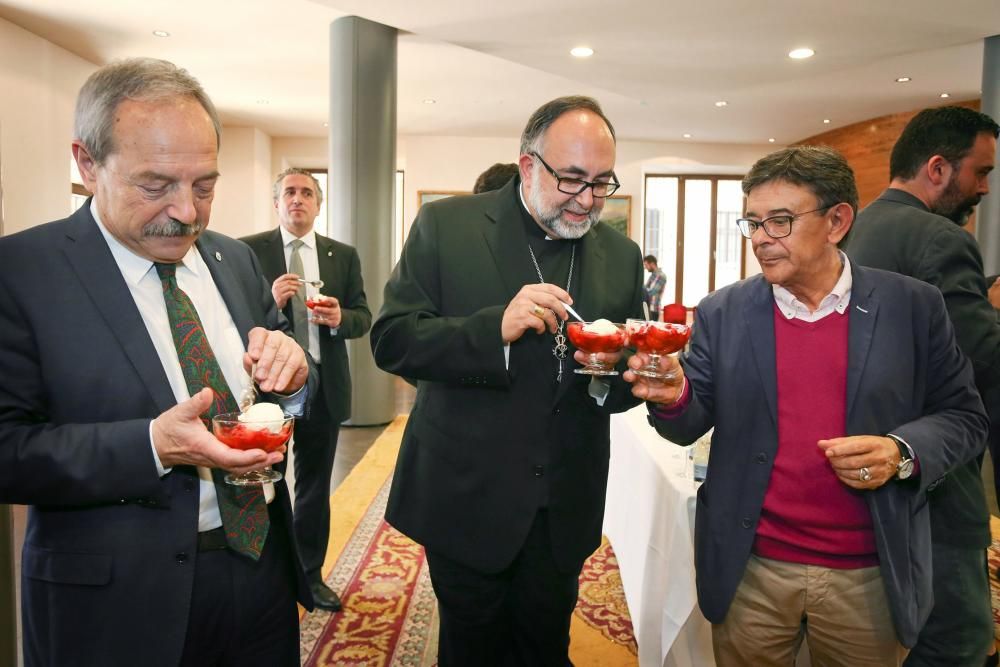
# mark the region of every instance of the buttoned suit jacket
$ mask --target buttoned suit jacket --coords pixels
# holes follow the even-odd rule
[[[365,295],[359,257],[355,248],[316,233],[316,248],[320,279],[325,283],[320,293],[338,298],[341,307],[342,319],[335,335],[331,335],[331,328],[319,324],[320,376],[327,408],[334,422],[339,423],[349,418],[351,413],[352,387],[345,340],[362,337],[370,329],[372,318]],[[269,283],[288,272],[280,230],[276,229],[242,238],[257,254],[265,276]],[[282,312],[294,328],[290,299]]]
[[[530,330],[510,345],[510,366],[505,368],[501,323],[505,307],[525,284],[537,283],[517,193],[518,178],[496,192],[443,200],[422,206],[384,293],[384,303],[370,336],[376,363],[385,371],[417,380],[417,396],[403,438],[386,512],[388,522],[427,548],[480,571],[497,572],[511,562],[523,544],[543,497],[547,499],[552,544],[557,565],[567,570],[575,569],[599,545],[609,458],[609,414],[637,404],[624,381],[613,379],[603,408],[588,393],[589,376],[575,375],[571,349],[563,374],[541,431],[528,425],[529,398],[525,397],[525,338],[539,335]],[[605,225],[597,224],[579,240],[576,252],[579,280],[571,290],[576,310],[584,317],[622,322],[641,313],[642,263],[637,244]]]
[[[70,217],[0,239],[0,463],[0,502],[30,505],[22,562],[23,649],[26,665],[66,665],[177,667],[183,648],[193,587],[199,508],[198,477],[194,466],[177,466],[162,478],[157,473],[150,445],[150,421],[177,403],[159,358],[139,312],[109,248],[91,214],[89,201]],[[252,327],[286,328],[251,250],[240,242],[206,230],[196,244],[244,342]],[[298,600],[311,607],[312,600],[297,563],[291,531],[291,510],[285,482],[278,482],[273,508],[286,530],[296,571]]]
[[[987,422],[968,361],[959,349],[940,293],[931,286],[901,275],[852,265],[853,285],[849,311],[846,432],[838,435],[884,435],[890,431],[912,445],[920,464],[919,475],[907,482],[893,481],[864,494],[872,517],[881,572],[898,638],[904,646],[912,646],[933,605],[930,531],[926,491],[954,468],[974,458],[984,448]],[[714,426],[707,479],[697,494],[695,541],[696,576],[699,604],[709,622],[722,623],[744,572],[751,551],[777,448],[777,390],[773,292],[763,276],[758,275],[713,293],[698,305],[689,355],[682,362],[692,392],[687,409],[674,419],[650,418],[660,434],[678,445],[688,445]]]

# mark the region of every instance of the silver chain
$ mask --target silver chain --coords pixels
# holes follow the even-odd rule
[[[561,382],[563,371],[563,360],[566,358],[568,350],[567,340],[564,332],[565,322],[557,318],[557,330],[554,337],[555,343],[552,349],[553,355],[559,360],[559,364],[557,376],[557,382]],[[570,290],[574,265],[576,244],[571,244],[571,255],[566,287],[567,294]],[[529,245],[529,253],[540,282],[544,283],[545,281],[539,265],[530,244]]]

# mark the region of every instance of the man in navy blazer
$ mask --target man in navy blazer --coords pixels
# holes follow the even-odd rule
[[[316,179],[306,170],[292,167],[279,174],[273,186],[273,198],[280,225],[277,229],[242,238],[257,255],[277,306],[292,324],[294,334],[319,367],[320,380],[308,419],[297,421],[293,445],[295,477],[294,530],[301,559],[317,608],[338,612],[342,606],[338,595],[323,582],[321,570],[326,555],[330,530],[330,483],[341,423],[351,416],[351,383],[346,340],[362,337],[371,326],[371,315],[364,290],[360,261],[356,248],[315,233],[314,222],[322,204],[322,192]],[[322,280],[322,289],[309,290],[317,301],[307,320],[303,288],[299,279]],[[292,257],[298,254],[303,276],[291,272]]]
[[[281,462],[281,452],[231,450],[213,437],[200,418],[216,398],[212,390],[189,391],[185,361],[196,357],[175,343],[166,296],[171,278],[195,308],[210,351],[199,345],[206,374],[213,374],[211,356],[234,398],[247,383],[252,362],[263,400],[282,401],[288,410],[301,409],[311,371],[304,351],[289,336],[252,251],[243,243],[206,231],[216,179],[219,124],[214,108],[196,79],[168,62],[133,58],[100,68],[79,93],[73,154],[92,197],[70,217],[0,239],[0,451],[0,502],[30,505],[22,563],[23,652],[26,666],[65,665],[175,667],[179,665],[298,665],[297,600],[312,605],[291,539],[291,510],[284,482],[252,494],[255,526],[220,527],[223,514],[210,468],[241,472]],[[239,533],[255,535],[261,525],[269,527],[258,549],[239,549]]]
[[[681,371],[676,379],[658,385],[637,381],[633,392],[651,402],[651,422],[663,437],[684,446],[714,427],[707,479],[698,492],[695,543],[699,604],[712,626],[717,664],[790,664],[803,637],[818,664],[900,665],[932,608],[930,529],[926,493],[950,471],[982,452],[988,426],[968,361],[960,351],[939,291],[907,277],[853,265],[836,246],[851,227],[858,200],[852,172],[841,156],[829,148],[794,147],[760,159],[743,181],[748,213],[737,224],[751,243],[764,272],[706,297],[698,306],[690,352],[678,367],[676,359],[662,362]],[[634,369],[647,360],[641,353],[628,362]]]

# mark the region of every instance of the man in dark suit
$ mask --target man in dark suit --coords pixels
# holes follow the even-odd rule
[[[295,477],[294,525],[299,552],[317,607],[330,611],[340,611],[341,602],[337,594],[324,584],[321,570],[327,550],[330,527],[330,483],[340,424],[351,416],[351,382],[345,340],[363,336],[371,326],[371,316],[364,291],[359,258],[355,248],[314,233],[314,222],[322,203],[322,192],[316,179],[306,170],[290,168],[278,175],[273,187],[273,198],[280,225],[277,229],[244,238],[257,255],[278,307],[292,323],[295,337],[319,366],[320,384],[308,417],[297,422],[293,445]],[[312,286],[308,291],[302,280],[323,282],[322,289]],[[310,322],[305,299],[308,292],[313,308]]]
[[[304,351],[281,330],[288,325],[275,307],[252,252],[243,244],[207,230],[217,171],[219,124],[213,105],[195,79],[166,61],[133,58],[101,68],[88,79],[78,97],[73,155],[92,197],[68,219],[40,225],[0,241],[0,502],[31,504],[22,562],[23,649],[26,666],[66,665],[175,667],[179,665],[298,665],[297,600],[312,605],[291,538],[291,510],[285,485],[234,487],[221,481],[223,469],[242,472],[281,462],[282,452],[230,450],[211,435],[202,419],[234,407],[253,363],[263,399],[282,402],[287,410],[302,411],[310,369]]]
[[[962,228],[976,204],[988,191],[987,176],[994,166],[999,126],[987,115],[962,107],[944,107],[922,110],[905,127],[893,149],[890,160],[890,187],[860,213],[846,249],[858,264],[901,273],[929,283],[941,291],[961,349],[970,358],[979,390],[994,422],[1000,418],[1000,321],[988,298],[981,254],[974,236]],[[992,646],[994,632],[985,552],[991,541],[989,518],[980,471],[981,457],[953,471],[929,496],[933,537],[935,574],[934,585],[935,607],[907,661],[908,667],[940,665],[979,667]]]
[[[439,665],[551,665],[568,664],[569,628],[582,562],[599,546],[609,457],[609,414],[635,405],[627,386],[616,377],[606,384],[575,373],[565,338],[566,302],[584,317],[622,322],[641,313],[642,271],[640,251],[633,241],[597,222],[605,198],[616,190],[614,130],[594,99],[569,96],[545,104],[533,114],[522,136],[519,177],[492,193],[448,199],[422,206],[385,292],[385,302],[370,336],[376,362],[383,370],[418,381],[417,397],[404,435],[388,503],[387,521],[425,547],[432,581],[440,605]]]
[[[905,276],[856,266],[836,246],[852,225],[858,198],[852,172],[842,157],[830,148],[795,147],[761,158],[743,179],[747,216],[738,221],[764,272],[707,296],[697,307],[692,343],[677,380],[654,386],[627,372],[637,395],[651,401],[651,422],[662,436],[684,446],[714,427],[707,478],[698,492],[695,535],[698,598],[702,611],[713,624],[713,643],[718,665],[791,664],[804,637],[815,664],[899,665],[933,605],[928,490],[984,449],[987,422],[969,363],[959,349],[938,290]],[[637,369],[647,356],[639,353],[628,364]]]

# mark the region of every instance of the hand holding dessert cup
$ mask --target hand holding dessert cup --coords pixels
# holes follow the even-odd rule
[[[587,362],[584,367],[575,369],[574,373],[598,376],[612,376],[620,374],[614,368],[614,362],[607,360],[608,355],[612,355],[614,359],[618,359],[627,341],[624,325],[613,323],[605,319],[599,319],[592,322],[567,322],[567,334],[573,345],[587,356]]]
[[[627,319],[626,326],[629,344],[644,356],[645,363],[641,367],[632,369],[635,374],[642,377],[662,381],[672,380],[677,377],[677,373],[670,366],[676,367],[676,364],[661,364],[661,359],[677,352],[685,346],[690,336],[692,328],[688,325],[637,319]]]
[[[246,411],[225,413],[212,417],[212,434],[222,443],[232,448],[242,450],[259,449],[269,453],[278,450],[287,443],[293,431],[294,417],[284,413],[278,405],[270,403],[259,403],[249,407]],[[262,469],[238,474],[226,474],[225,481],[229,484],[240,486],[254,485],[279,481],[283,475],[268,466]]]

